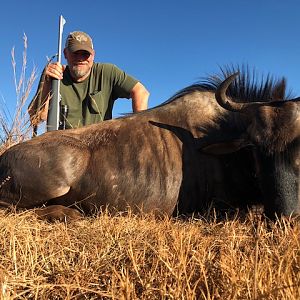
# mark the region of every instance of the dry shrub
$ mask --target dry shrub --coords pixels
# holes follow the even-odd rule
[[[1,277],[1,291],[3,299],[256,299],[300,299],[299,270],[300,266],[299,245],[300,225],[281,220],[270,227],[265,222],[257,223],[251,215],[246,221],[233,220],[208,222],[201,220],[182,221],[171,219],[157,220],[152,216],[136,217],[131,215],[125,216],[111,216],[105,213],[94,218],[88,218],[71,224],[57,223],[51,224],[37,220],[33,213],[28,212],[20,214],[12,213],[1,216],[0,223]]]
[[[12,64],[14,76],[14,86],[16,95],[15,108],[13,115],[10,110],[4,101],[0,107],[0,137],[1,141],[0,154],[13,145],[28,139],[31,137],[32,131],[30,124],[29,116],[27,112],[27,101],[36,78],[36,70],[35,66],[27,77],[27,37],[24,33],[23,40],[24,46],[22,58],[22,64],[19,71],[18,69],[15,57],[15,49],[13,48],[11,52]]]

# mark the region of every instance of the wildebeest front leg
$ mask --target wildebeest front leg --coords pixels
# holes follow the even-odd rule
[[[76,209],[70,208],[60,205],[52,205],[47,207],[36,209],[34,211],[37,216],[42,219],[45,219],[51,222],[56,221],[64,221],[66,222],[78,220],[82,218],[83,217],[81,213]]]

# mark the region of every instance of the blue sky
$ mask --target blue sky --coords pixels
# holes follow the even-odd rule
[[[296,95],[300,95],[300,40],[299,36],[300,22],[300,1],[294,0],[241,0],[213,1],[191,0],[177,1],[165,0],[133,1],[129,0],[101,1],[77,1],[23,1],[12,0],[1,3],[1,36],[0,61],[0,106],[5,100],[6,106],[13,110],[16,101],[10,52],[14,46],[17,66],[20,71],[23,48],[23,33],[28,38],[27,65],[28,75],[35,66],[39,75],[49,57],[57,52],[58,26],[59,15],[63,15],[67,22],[64,28],[64,39],[70,31],[81,30],[90,34],[93,38],[96,54],[95,61],[113,63],[140,80],[151,93],[149,106],[152,107],[166,100],[180,89],[195,82],[204,76],[218,71],[220,66],[228,64],[247,64],[264,74],[270,73],[276,76],[286,76],[289,86]],[[130,111],[131,107],[130,101],[121,99],[116,102],[114,116]],[[30,96],[32,97],[36,89],[37,80]]]

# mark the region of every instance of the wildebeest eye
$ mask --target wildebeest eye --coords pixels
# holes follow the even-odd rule
[[[288,159],[289,159],[294,170],[294,173],[300,175],[300,152],[298,151],[300,143],[300,139],[296,139],[294,142],[289,145],[287,151],[288,155]]]

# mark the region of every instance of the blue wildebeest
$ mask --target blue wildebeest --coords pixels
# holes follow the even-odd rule
[[[0,198],[2,207],[14,206],[27,209],[46,206],[37,210],[37,214],[60,218],[64,217],[77,218],[79,210],[89,214],[106,207],[119,211],[130,209],[134,212],[151,212],[168,215],[192,212],[199,212],[211,202],[213,197],[222,197],[224,190],[224,175],[220,166],[229,160],[226,153],[236,152],[241,157],[247,157],[247,161],[239,160],[232,165],[232,170],[238,172],[239,182],[245,189],[244,195],[255,188],[246,179],[251,177],[247,168],[255,166],[262,198],[266,213],[271,216],[276,213],[286,215],[299,212],[299,172],[300,104],[299,100],[269,102],[273,90],[277,90],[272,81],[268,80],[259,87],[249,85],[242,74],[233,86],[229,88],[230,97],[226,96],[226,92],[235,75],[230,77],[221,83],[220,78],[213,78],[204,83],[185,88],[164,104],[140,113],[112,120],[78,129],[50,132],[10,148],[0,158]],[[255,160],[249,152],[250,146],[254,146]],[[245,176],[240,174],[246,169]],[[264,99],[268,102],[258,102]]]

